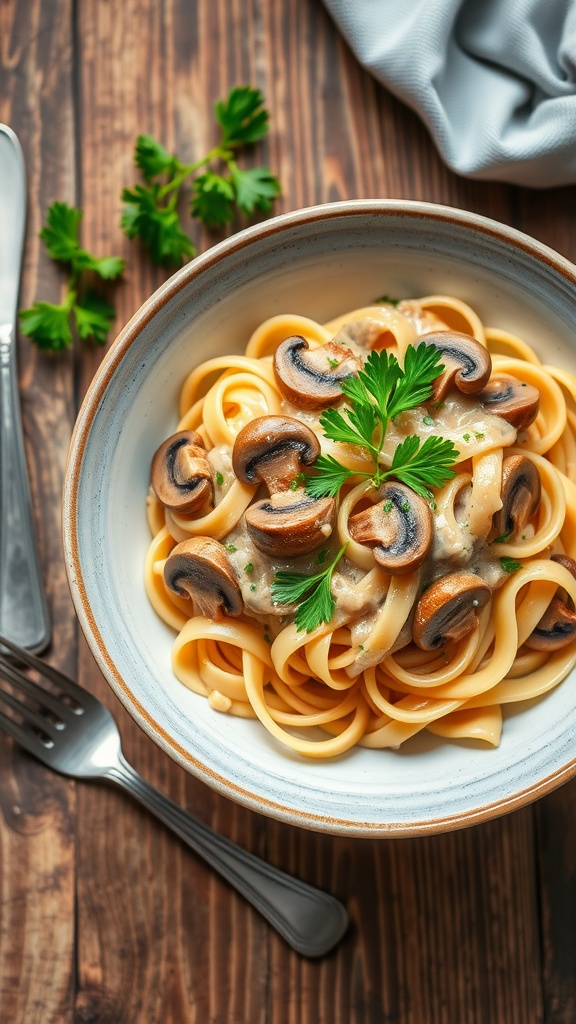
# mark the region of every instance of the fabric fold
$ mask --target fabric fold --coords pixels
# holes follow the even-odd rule
[[[474,178],[497,180],[537,188],[565,185],[576,182],[576,0],[416,0],[408,5],[405,0],[323,0],[361,64],[422,118],[446,164],[457,173]]]

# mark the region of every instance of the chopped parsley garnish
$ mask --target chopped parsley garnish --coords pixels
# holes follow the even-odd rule
[[[512,573],[522,568],[522,564],[514,559],[505,556],[500,558],[500,563],[503,570],[508,573]]]
[[[290,490],[294,491],[300,486],[305,483],[306,479],[306,475],[302,472],[301,472],[290,482],[289,486]]]

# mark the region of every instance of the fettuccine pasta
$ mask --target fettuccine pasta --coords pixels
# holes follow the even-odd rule
[[[193,369],[182,388],[177,432],[160,445],[153,462],[147,515],[153,537],[145,563],[145,587],[155,611],[175,633],[171,663],[179,681],[207,699],[215,711],[259,720],[275,739],[301,755],[320,759],[339,755],[358,744],[369,748],[396,748],[424,729],[446,740],[467,740],[497,746],[501,738],[503,706],[540,697],[566,679],[576,660],[576,376],[544,364],[523,338],[484,324],[470,307],[454,297],[438,295],[375,305],[349,312],[324,325],[291,313],[270,318],[247,339],[244,354],[214,358]],[[387,352],[404,368],[408,351],[424,342],[439,349],[443,367],[426,401],[391,417],[379,448],[378,467],[388,483],[375,485],[374,465],[367,447],[329,438],[320,420],[325,410],[347,408],[341,382],[361,372],[371,352]],[[395,480],[392,464],[399,447],[408,437],[445,439],[455,446],[454,473],[424,496]],[[311,629],[302,627],[297,604],[279,601],[273,585],[278,573],[318,579],[333,562],[325,597],[332,610]],[[314,477],[319,451],[349,472],[336,495],[310,498],[307,480]]]

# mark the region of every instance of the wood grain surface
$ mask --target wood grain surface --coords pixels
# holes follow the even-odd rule
[[[68,443],[78,405],[104,353],[86,348],[52,359],[21,338],[19,364],[25,432],[42,561],[55,630],[48,659],[73,675],[111,706],[120,724],[127,758],[148,780],[223,833],[277,865],[337,894],[349,907],[353,925],[337,951],[321,961],[308,961],[292,952],[248,905],[164,829],[120,792],[98,785],[74,783],[49,773],[0,735],[0,1021],[4,1024],[519,1024],[573,1024],[576,1019],[576,781],[528,808],[473,829],[416,840],[349,840],[306,832],[267,820],[221,798],[173,764],[136,726],[106,686],[80,634],[67,588],[60,537],[60,500]],[[22,141],[29,178],[29,214],[21,306],[40,298],[57,301],[63,279],[43,252],[37,235],[49,204],[56,199],[83,206],[83,244],[99,254],[120,253],[129,261],[124,282],[113,290],[119,329],[166,276],[119,229],[120,189],[136,180],[131,157],[136,134],[149,131],[187,160],[200,155],[215,141],[212,104],[235,84],[250,83],[262,88],[271,112],[271,132],[256,154],[278,174],[284,188],[277,212],[344,198],[413,198],[469,209],[520,228],[576,261],[576,206],[573,189],[534,191],[461,179],[445,169],[419,120],[361,69],[318,0],[27,0],[0,0],[0,120],[11,124]],[[202,250],[221,237],[193,227]]]

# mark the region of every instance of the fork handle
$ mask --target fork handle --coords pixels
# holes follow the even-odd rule
[[[307,957],[318,957],[327,953],[340,941],[348,926],[348,914],[343,905],[332,896],[275,868],[216,832],[194,816],[185,811],[149,784],[122,758],[119,764],[107,772],[106,778],[116,783],[131,794],[178,836],[247,899],[296,951]]]

